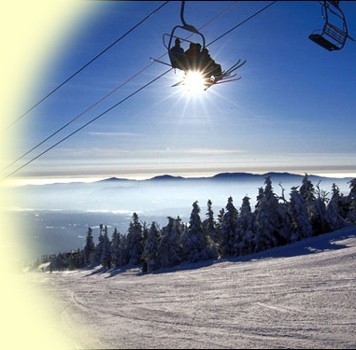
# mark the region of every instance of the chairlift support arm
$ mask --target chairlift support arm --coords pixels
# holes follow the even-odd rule
[[[191,32],[200,36],[202,40],[202,47],[205,48],[205,37],[192,25],[188,24],[185,20],[184,16],[185,6],[185,0],[182,0],[180,13],[180,17],[182,24],[183,25],[178,25],[174,27],[171,33],[168,45],[168,50],[170,50],[172,46],[172,41],[174,36],[175,38],[174,34],[177,28],[180,28],[187,31]]]
[[[194,33],[199,34],[200,34],[198,30],[192,25],[188,24],[185,20],[184,16],[185,6],[185,0],[182,0],[181,6],[180,17],[182,23],[184,28],[185,29]]]

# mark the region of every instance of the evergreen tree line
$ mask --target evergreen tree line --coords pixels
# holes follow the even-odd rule
[[[149,225],[141,222],[138,215],[134,213],[126,234],[121,234],[115,227],[110,240],[107,226],[101,225],[97,245],[94,241],[92,228],[88,228],[84,249],[73,252],[42,257],[38,263],[50,261],[51,270],[74,269],[101,264],[104,269],[117,268],[124,266],[142,266],[143,272],[152,272],[156,269],[175,266],[187,261],[194,262],[202,260],[241,256],[260,252],[275,247],[280,246],[310,237],[337,230],[351,224],[356,224],[356,178],[350,181],[350,194],[344,197],[334,183],[330,194],[315,186],[305,174],[301,186],[291,188],[289,201],[284,197],[284,188],[280,197],[274,193],[270,177],[266,177],[264,187],[259,188],[256,204],[252,212],[249,197],[245,196],[239,209],[234,206],[233,197],[229,197],[226,207],[221,209],[215,219],[211,201],[207,201],[207,211],[203,220],[200,215],[200,208],[197,201],[193,203],[189,223],[184,223],[179,216],[175,218],[169,216],[167,225],[161,228],[155,221]]]

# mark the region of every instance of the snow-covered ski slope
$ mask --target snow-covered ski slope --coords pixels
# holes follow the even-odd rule
[[[162,271],[148,275],[141,275],[138,269],[116,272],[94,270],[78,271],[68,273],[36,274],[35,282],[41,284],[41,291],[54,297],[58,316],[63,324],[63,332],[74,341],[75,346],[86,348],[325,348],[356,348],[356,227],[351,227],[340,231],[324,235],[241,259],[236,259],[187,265],[171,271]]]

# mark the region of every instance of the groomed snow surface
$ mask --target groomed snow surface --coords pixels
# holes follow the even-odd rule
[[[138,269],[119,271],[83,270],[67,273],[37,273],[34,281],[41,286],[41,291],[53,297],[65,335],[71,339],[77,348],[292,348],[356,348],[356,226],[258,254],[239,259],[183,265],[173,270],[161,270],[154,274],[142,275]]]

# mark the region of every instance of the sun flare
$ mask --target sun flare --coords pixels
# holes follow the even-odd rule
[[[206,86],[206,82],[204,77],[201,72],[197,71],[188,71],[184,79],[184,89],[187,94],[191,96],[200,95],[205,90]]]

